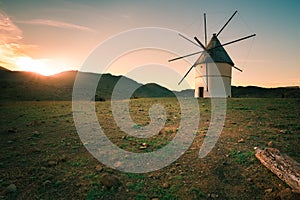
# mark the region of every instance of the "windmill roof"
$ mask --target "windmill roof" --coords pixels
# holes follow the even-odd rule
[[[206,48],[209,50],[208,52],[210,56],[209,58],[206,53],[203,53],[199,58],[197,61],[198,64],[205,63],[215,62],[218,63],[227,63],[233,66],[234,66],[234,64],[230,57],[224,48],[222,47],[220,42],[215,34],[214,34],[212,38],[208,44]]]

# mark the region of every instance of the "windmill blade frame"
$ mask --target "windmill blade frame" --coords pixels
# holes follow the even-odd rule
[[[241,69],[235,66],[231,66],[241,72],[243,72]]]
[[[177,34],[186,40],[190,42],[199,47],[202,47],[187,37],[180,33]]]
[[[181,59],[187,57],[199,54],[205,51],[200,51],[198,52],[197,52],[186,55],[178,57],[168,60],[168,62],[170,62]]]
[[[206,13],[204,13],[204,36],[205,46],[207,46],[207,32],[206,19]]]
[[[237,12],[236,10],[233,14],[225,24],[216,35],[219,36],[219,35],[229,23],[236,14]]]
[[[238,42],[243,40],[248,39],[252,37],[256,36],[256,34],[253,34],[248,36],[235,40],[231,41],[221,45],[215,47],[208,50],[207,50],[208,52],[212,50],[220,47],[224,47],[224,46]],[[170,62],[181,59],[187,57],[191,56],[204,52],[205,50],[204,51],[200,51],[193,53],[178,57],[168,60],[168,62]]]
[[[189,73],[192,69],[192,68],[196,66],[198,64],[194,63],[196,64],[193,64],[187,72],[179,82],[178,85],[182,84],[181,83]]]
[[[195,36],[194,38],[201,47],[206,51],[207,51],[206,47],[202,44],[200,40]]]

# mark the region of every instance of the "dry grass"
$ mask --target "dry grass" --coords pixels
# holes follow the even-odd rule
[[[276,198],[276,194],[287,186],[258,162],[253,155],[253,147],[257,146],[264,148],[271,140],[273,146],[300,162],[299,142],[300,136],[300,125],[299,121],[300,101],[296,99],[229,99],[225,125],[217,144],[207,157],[198,160],[198,153],[208,127],[210,118],[209,99],[200,100],[201,119],[200,126],[195,141],[187,152],[175,162],[161,170],[144,174],[135,174],[123,173],[104,166],[91,156],[81,143],[74,126],[71,107],[71,102],[0,102],[0,115],[1,119],[0,140],[1,151],[0,160],[0,199],[146,199],[154,198],[165,199],[269,199]],[[131,116],[138,126],[132,127],[137,129],[149,123],[148,110],[153,103],[159,103],[165,106],[168,120],[162,131],[157,135],[148,139],[139,139],[129,136],[119,130],[113,119],[110,108],[110,102],[97,102],[96,106],[98,118],[108,137],[121,148],[135,152],[153,151],[167,144],[175,136],[180,118],[179,107],[176,99],[172,98],[165,99],[135,99],[130,102]],[[122,186],[109,189],[102,187],[101,178],[104,173],[113,174],[119,177]],[[18,187],[16,192],[10,193],[6,192],[6,186],[14,184]],[[148,143],[148,148],[140,150],[141,143]],[[272,192],[267,194],[264,190],[272,188]],[[100,165],[101,171],[94,168]],[[238,143],[241,138],[245,142]]]

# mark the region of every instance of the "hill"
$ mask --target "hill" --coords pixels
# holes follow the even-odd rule
[[[185,97],[190,97],[194,96],[194,90],[190,89],[184,90],[179,92],[175,91],[173,92],[166,88],[154,83],[149,83],[144,85],[124,76],[115,76],[111,74],[104,74],[102,75],[88,72],[68,71],[50,76],[43,76],[37,73],[27,72],[11,71],[0,66],[0,100],[71,100],[74,82],[79,72],[80,74],[81,82],[85,88],[89,88],[92,80],[98,80],[102,76],[98,84],[95,96],[95,100],[99,101],[111,98],[112,92],[118,81],[122,78],[121,90],[117,92],[117,96],[123,96],[120,94],[130,90],[135,90],[132,96],[136,98],[163,97],[174,97],[174,94]],[[239,86],[232,86],[232,97],[240,98],[300,98],[300,87],[263,88],[252,86],[243,87]]]
[[[10,70],[0,69],[0,90],[1,88],[0,100],[71,100],[73,87],[76,76],[80,73],[81,82],[84,83],[85,87],[89,87],[91,80],[98,79],[100,78],[100,74],[90,73],[86,72],[70,71],[63,72],[52,76],[43,76],[35,73],[27,72],[9,71]],[[133,96],[138,97],[168,97],[173,96],[173,93],[169,90],[156,84],[152,83],[144,85],[126,77],[122,76],[116,76],[109,74],[102,74],[97,89],[95,98],[98,100],[110,99],[114,87],[121,77],[125,89],[134,88],[139,88],[134,92]]]
[[[10,71],[10,70],[1,66],[0,67],[0,71]]]
[[[236,87],[237,86],[232,86],[232,95],[233,97],[244,98],[249,98],[247,97],[256,98],[300,98],[300,88],[296,86],[292,87],[288,87],[268,88],[263,88],[254,86],[250,86],[244,87],[240,86]]]
[[[269,88],[265,88],[253,86],[245,86],[247,87],[239,86],[233,86],[231,87],[232,93],[232,97],[235,98],[300,98],[300,88],[297,86],[287,87]],[[187,89],[179,92],[174,92],[178,95],[186,97],[193,96],[195,91],[191,89]]]

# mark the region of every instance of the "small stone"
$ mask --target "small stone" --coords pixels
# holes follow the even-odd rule
[[[39,137],[40,135],[41,134],[37,131],[34,131],[32,136],[35,137]]]
[[[265,193],[270,193],[274,190],[271,188],[267,189],[266,188]]]
[[[282,134],[286,134],[286,130],[280,130],[279,132]]]
[[[238,140],[238,143],[244,143],[245,142],[243,138],[242,138]]]
[[[271,140],[269,143],[268,141],[268,146],[271,147],[273,146],[273,142]]]
[[[57,164],[57,162],[52,160],[51,160],[49,161],[48,162],[48,166],[56,166]]]
[[[106,188],[110,189],[111,187],[120,185],[121,182],[120,181],[118,177],[114,175],[110,174],[103,174],[101,180],[101,182]]]
[[[114,162],[114,167],[118,168],[119,167],[122,165],[122,162],[118,161],[115,163]]]
[[[211,194],[211,198],[216,198],[216,194]]]
[[[150,200],[159,200],[159,198],[153,198]]]
[[[163,183],[163,188],[166,189],[170,187],[171,186],[167,183]]]
[[[9,184],[11,185],[7,186],[6,191],[8,193],[13,193],[17,191],[17,188],[15,184]]]
[[[8,140],[7,143],[8,144],[12,144],[14,142],[12,140]]]
[[[101,172],[103,169],[104,168],[100,165],[96,165],[95,169],[97,172]]]
[[[248,181],[246,182],[250,182],[254,181],[250,178],[245,179]]]
[[[142,149],[142,150],[147,148],[148,147],[147,143],[142,143],[140,147],[138,148],[141,149]]]

